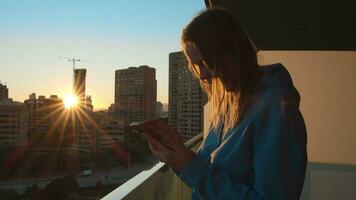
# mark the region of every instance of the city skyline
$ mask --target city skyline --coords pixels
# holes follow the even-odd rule
[[[84,61],[78,63],[77,68],[87,68],[87,93],[91,95],[95,109],[102,108],[108,108],[114,101],[114,82],[115,70],[128,68],[132,66],[149,65],[157,70],[157,100],[168,104],[168,56],[170,52],[180,50],[180,36],[181,30],[197,12],[204,8],[203,2],[188,1],[171,1],[167,2],[155,1],[145,4],[134,1],[130,2],[108,1],[98,3],[81,1],[71,2],[67,1],[55,2],[27,1],[19,3],[8,1],[0,1],[0,21],[3,25],[0,40],[2,44],[0,48],[0,81],[6,84],[9,89],[9,97],[17,101],[23,102],[32,93],[48,96],[55,94],[62,98],[67,93],[72,92],[72,64],[58,57],[75,57]],[[181,12],[170,12],[177,9]]]

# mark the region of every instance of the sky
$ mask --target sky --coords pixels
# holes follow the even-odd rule
[[[16,101],[22,102],[32,93],[48,96],[54,94],[62,98],[66,93],[70,93],[72,89],[72,64],[60,57],[73,57],[83,60],[75,67],[87,69],[86,86],[86,94],[92,96],[94,108],[107,108],[114,100],[114,84],[115,70],[127,68],[131,66],[148,65],[156,69],[157,89],[157,100],[168,104],[168,53],[181,50],[180,41],[181,30],[195,15],[205,7],[203,0],[90,0],[0,0],[0,81],[6,84],[9,90],[9,97]]]

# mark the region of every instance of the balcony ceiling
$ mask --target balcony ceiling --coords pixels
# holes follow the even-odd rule
[[[225,8],[236,14],[254,42],[262,50],[315,50],[356,51],[356,15],[354,1],[350,0],[341,0],[337,1],[327,0],[302,0],[296,1],[274,0],[265,1],[251,0],[205,0],[206,6],[215,5]]]

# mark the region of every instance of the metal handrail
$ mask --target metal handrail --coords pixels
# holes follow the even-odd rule
[[[162,162],[158,162],[158,163],[151,168],[152,169],[145,170],[141,172],[120,186],[104,197],[101,199],[106,200],[112,200],[123,199],[141,185],[149,178],[156,173],[162,171],[160,172],[165,171],[169,169],[169,166]],[[192,148],[203,140],[203,133],[200,133],[188,141],[184,143],[186,147],[191,149]]]

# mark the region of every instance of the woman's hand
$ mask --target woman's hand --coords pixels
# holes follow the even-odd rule
[[[144,134],[148,141],[151,150],[154,155],[167,164],[172,167],[175,171],[180,172],[191,159],[195,156],[194,152],[184,146],[182,137],[175,129],[166,123],[159,120],[149,120],[141,124],[143,131],[146,127],[157,133],[161,136],[161,140],[159,141],[153,137],[148,134]]]

